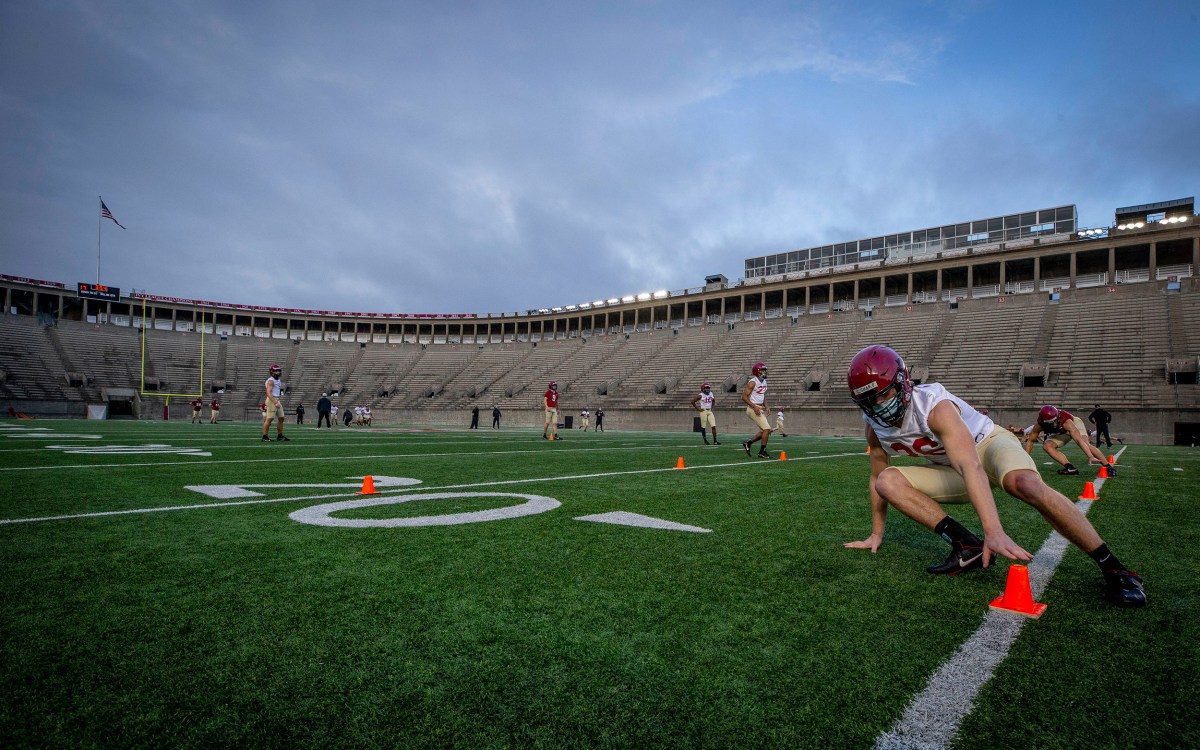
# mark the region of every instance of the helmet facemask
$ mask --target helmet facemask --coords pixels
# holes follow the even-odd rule
[[[911,397],[913,386],[903,361],[895,351],[883,346],[873,346],[862,351],[854,358],[848,376],[852,399],[866,415],[876,423],[886,427],[897,427],[903,422]]]

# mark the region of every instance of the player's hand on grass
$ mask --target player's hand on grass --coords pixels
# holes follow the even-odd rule
[[[866,540],[849,542],[844,544],[844,548],[863,549],[868,549],[874,554],[882,543],[882,535],[873,533]]]
[[[1015,561],[1026,562],[1033,559],[1033,555],[1014,542],[1005,532],[997,532],[985,537],[984,542],[985,553],[989,551]],[[988,567],[990,555],[985,554],[983,560],[983,567]]]

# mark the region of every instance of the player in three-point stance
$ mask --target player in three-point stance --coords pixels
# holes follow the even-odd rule
[[[281,381],[282,369],[279,364],[271,364],[270,369],[270,375],[265,382],[265,396],[263,414],[263,428],[262,441],[271,442],[268,433],[272,419],[277,420],[277,432],[276,441],[290,441],[283,433],[285,416],[281,401],[282,385]]]
[[[756,362],[752,367],[752,375],[746,385],[742,395],[742,400],[746,405],[746,414],[759,429],[755,435],[741,444],[748,456],[751,455],[751,444],[761,440],[761,445],[758,454],[759,458],[772,458],[766,449],[771,430],[767,420],[768,407],[766,402],[767,384],[767,366],[762,362]]]
[[[863,410],[872,469],[869,484],[873,529],[867,540],[845,543],[846,547],[876,551],[882,542],[888,504],[950,542],[952,550],[945,562],[926,568],[930,573],[951,575],[989,565],[996,553],[1019,562],[1033,557],[1003,531],[991,489],[992,485],[1034,507],[1057,531],[1090,556],[1099,565],[1105,581],[1104,594],[1109,601],[1122,606],[1145,606],[1146,597],[1141,576],[1125,567],[1108,548],[1078,507],[1043,481],[1031,457],[1023,451],[1018,438],[936,383],[914,386],[901,357],[887,346],[870,346],[856,354],[849,368],[848,381],[852,399]],[[984,527],[982,539],[946,514],[939,503],[972,503]],[[912,466],[890,466],[892,454],[927,458],[931,464]]]
[[[1032,430],[1026,433],[1025,450],[1029,453],[1033,443],[1039,435],[1045,435],[1043,450],[1054,460],[1062,466],[1056,473],[1063,475],[1076,475],[1080,472],[1067,458],[1061,449],[1068,443],[1073,441],[1082,449],[1089,462],[1096,461],[1103,465],[1108,462],[1099,449],[1091,444],[1086,427],[1082,419],[1051,405],[1046,405],[1041,408]],[[1107,464],[1108,474],[1115,477],[1117,467]]]
[[[706,445],[710,444],[704,429],[711,429],[713,440],[712,445],[721,445],[717,439],[717,425],[713,408],[715,397],[708,382],[701,384],[700,393],[692,399],[691,405],[700,413],[700,431]]]

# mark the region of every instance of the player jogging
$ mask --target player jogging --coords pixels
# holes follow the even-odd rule
[[[775,416],[776,420],[775,424],[772,428],[772,433],[776,432],[780,432],[782,437],[787,437],[787,433],[783,432],[785,415],[783,406],[778,408]]]
[[[721,445],[717,439],[717,425],[713,408],[716,396],[712,393],[710,383],[706,382],[701,385],[699,394],[692,399],[691,406],[700,413],[700,431],[705,444],[709,444],[705,429],[710,428],[713,438],[712,445]]]
[[[1113,555],[1079,508],[1043,481],[1031,457],[1021,449],[1020,440],[937,383],[913,386],[902,358],[887,346],[870,346],[856,354],[849,368],[848,379],[851,398],[863,410],[871,464],[869,487],[873,532],[863,541],[848,542],[843,546],[876,551],[882,542],[888,504],[950,542],[952,551],[944,563],[927,567],[928,572],[947,576],[990,565],[995,553],[1020,562],[1033,558],[1003,531],[991,487],[998,487],[1036,509],[1057,531],[1090,556],[1100,567],[1105,581],[1104,594],[1109,601],[1122,606],[1145,606],[1146,597],[1141,576],[1128,569]],[[940,504],[970,502],[981,520],[984,535],[981,539],[944,512]],[[930,464],[890,466],[890,456],[924,457]]]
[[[767,384],[767,366],[762,362],[756,362],[752,367],[752,375],[746,385],[742,395],[742,400],[746,405],[746,414],[759,429],[753,437],[743,442],[742,446],[748,456],[751,456],[751,444],[761,440],[761,445],[758,454],[759,458],[772,458],[766,449],[771,430],[767,420],[768,407],[766,402]]]

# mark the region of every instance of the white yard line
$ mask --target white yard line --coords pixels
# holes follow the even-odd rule
[[[989,609],[980,628],[932,675],[926,688],[913,699],[893,727],[877,737],[874,750],[944,750],[950,747],[962,722],[971,712],[975,698],[1007,655],[1028,618],[1017,614]],[[1031,591],[1035,601],[1040,598],[1069,546],[1067,540],[1056,532],[1052,532],[1028,565]],[[1086,514],[1095,501],[1078,499],[1076,505]],[[1106,480],[1097,478],[1093,485],[1097,492]],[[1124,447],[1114,455],[1120,456]]]
[[[540,448],[523,450],[489,451],[458,451],[446,454],[426,453],[398,453],[367,455],[339,456],[302,456],[247,459],[219,459],[184,461],[141,462],[94,464],[58,464],[39,466],[0,468],[0,472],[39,471],[54,471],[62,469],[81,469],[174,466],[179,465],[206,467],[216,464],[241,464],[270,462],[323,461],[350,461],[362,459],[395,459],[410,458],[433,459],[440,457],[455,458],[470,456],[537,454],[548,457],[584,452],[625,451],[669,448],[676,450],[704,449],[703,445],[690,444],[670,446],[660,444],[625,446],[599,446],[591,448],[559,448],[549,451]],[[264,451],[277,449],[263,447]],[[291,450],[290,446],[281,450]]]
[[[490,481],[434,487],[420,486],[380,489],[379,494],[384,495],[445,490],[529,484],[645,474],[750,466],[771,466],[782,462],[744,459],[735,463],[713,464],[691,467],[682,470],[674,468],[662,468],[609,472],[566,476]],[[309,495],[280,498],[130,509],[65,515],[8,519],[0,519],[0,525],[114,516],[262,504],[328,500],[334,498],[347,498],[359,496],[355,491],[345,493]],[[796,458],[788,458],[785,462],[804,461],[863,455],[855,452]],[[418,454],[427,458],[429,454]],[[521,454],[526,451],[514,451]],[[391,458],[398,456],[385,456]]]

